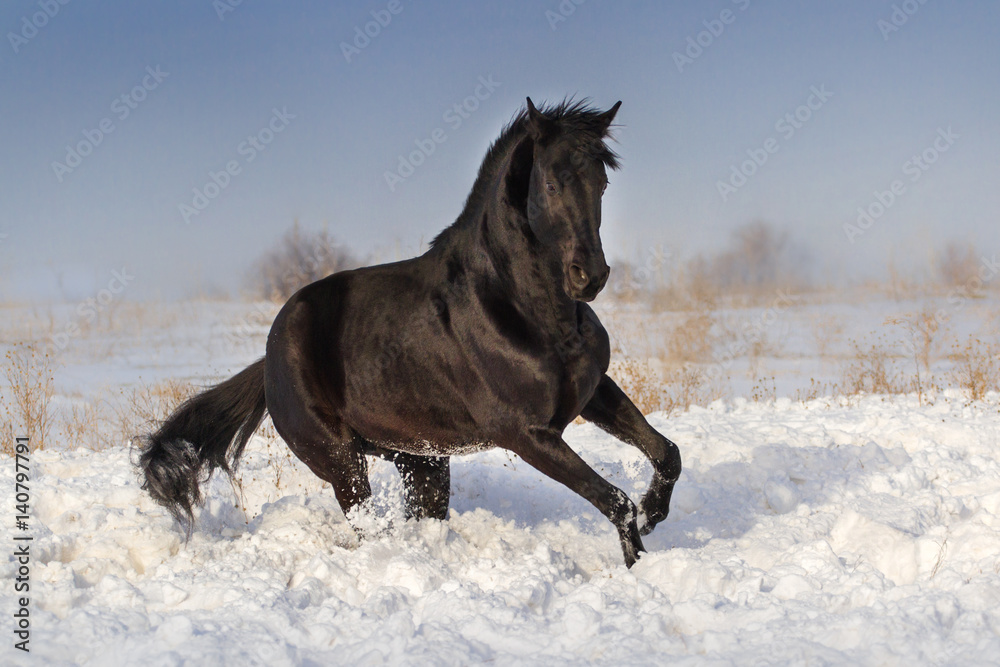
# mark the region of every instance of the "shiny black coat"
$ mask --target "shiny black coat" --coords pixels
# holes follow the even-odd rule
[[[411,516],[445,518],[449,502],[449,456],[502,446],[595,504],[617,527],[626,563],[631,567],[643,549],[640,537],[667,516],[671,491],[681,469],[677,447],[653,429],[607,374],[610,351],[607,333],[588,304],[605,285],[609,272],[600,243],[600,198],[607,184],[606,168],[618,165],[603,141],[619,105],[604,113],[568,103],[540,112],[529,104],[491,147],[461,216],[419,258],[335,274],[301,289],[283,307],[270,330],[265,358],[239,375],[182,406],[148,442],[143,463],[150,492],[184,519],[200,496],[189,475],[235,463],[265,406],[285,443],[320,477],[330,483],[346,515],[371,497],[364,455],[379,455],[393,460],[403,475],[408,512]],[[634,502],[591,469],[561,438],[564,428],[579,415],[646,453],[654,467],[654,478],[638,512]],[[177,442],[201,438],[193,462]],[[215,428],[203,425],[204,416],[213,411],[224,416]]]

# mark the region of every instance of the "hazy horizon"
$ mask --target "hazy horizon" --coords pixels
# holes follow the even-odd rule
[[[4,45],[0,46],[3,205],[0,209],[0,298],[19,301],[88,298],[126,269],[128,298],[175,298],[203,291],[237,292],[254,261],[297,220],[306,229],[324,228],[360,255],[386,261],[414,254],[458,215],[488,145],[529,96],[537,103],[584,96],[603,109],[622,99],[614,148],[623,158],[605,197],[603,236],[609,257],[641,262],[643,250],[660,245],[678,258],[720,251],[736,228],[753,220],[767,220],[802,246],[820,282],[843,283],[881,275],[890,260],[902,268],[921,266],[948,241],[971,244],[989,257],[997,252],[997,170],[1000,51],[995,39],[1000,9],[988,2],[938,3],[920,0],[802,4],[728,0],[707,3],[514,2],[492,7],[449,2],[428,7],[399,0],[348,5],[307,2],[276,6],[223,0],[152,6],[112,2],[95,7],[56,0],[6,2],[0,9]]]

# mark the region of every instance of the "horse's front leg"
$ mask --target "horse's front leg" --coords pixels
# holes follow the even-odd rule
[[[566,486],[590,502],[615,525],[618,531],[626,566],[630,568],[644,551],[637,525],[637,513],[636,506],[625,493],[604,479],[597,473],[564,442],[560,434],[551,428],[532,429],[507,447],[536,469]]]
[[[604,375],[591,399],[582,411],[581,416],[615,437],[640,449],[653,464],[654,474],[649,487],[640,504],[640,515],[639,529],[642,535],[648,535],[658,523],[667,517],[672,490],[681,472],[681,457],[677,446],[650,426],[640,411],[610,377]]]

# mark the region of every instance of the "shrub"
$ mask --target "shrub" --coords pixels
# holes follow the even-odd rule
[[[262,255],[254,264],[247,280],[252,296],[283,302],[301,287],[334,273],[359,266],[360,262],[349,250],[337,241],[325,230],[313,232],[303,231],[296,222],[284,235],[275,247]]]
[[[33,343],[19,343],[5,353],[4,373],[8,386],[0,396],[0,402],[4,409],[3,438],[3,453],[12,454],[15,436],[28,436],[32,449],[41,449],[46,446],[53,422],[51,403],[54,394],[52,362],[49,355],[40,344]]]

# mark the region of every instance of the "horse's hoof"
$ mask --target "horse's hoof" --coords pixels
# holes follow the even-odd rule
[[[623,551],[624,560],[627,568],[631,568],[639,558],[641,553],[645,552],[636,523],[633,521],[625,530],[621,535],[621,544]]]
[[[625,564],[627,569],[631,569],[636,562],[641,558],[642,554],[646,553],[645,548],[640,548],[633,552],[625,552]]]

